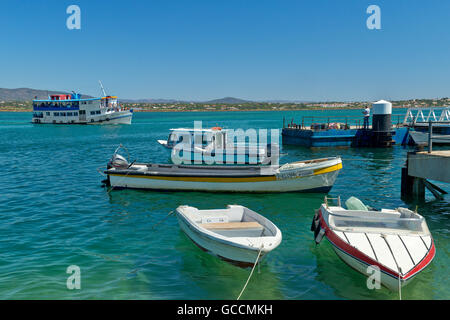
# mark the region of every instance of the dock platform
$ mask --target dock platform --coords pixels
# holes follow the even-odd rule
[[[442,150],[440,151],[433,151],[430,153],[426,152],[428,151],[416,152],[408,155],[408,175],[415,177],[434,180],[439,181],[450,183],[450,170],[447,168],[450,168],[450,150]]]
[[[425,199],[425,187],[438,199],[442,199],[442,194],[447,194],[447,192],[427,180],[433,180],[448,183],[450,183],[450,161],[450,150],[412,152],[408,153],[406,167],[402,169],[402,176],[401,189],[402,197],[412,197],[421,200]]]

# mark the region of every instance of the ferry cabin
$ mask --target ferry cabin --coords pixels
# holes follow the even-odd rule
[[[65,94],[51,95],[49,100],[33,100],[33,116],[32,123],[74,124],[131,124],[133,110],[122,109],[118,102],[117,97],[113,96],[108,96],[99,98],[81,99],[80,94]]]

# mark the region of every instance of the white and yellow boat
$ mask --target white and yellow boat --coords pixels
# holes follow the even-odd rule
[[[125,158],[117,154],[117,149],[108,164],[108,169],[104,172],[108,177],[106,182],[115,189],[122,188],[159,190],[207,191],[212,192],[248,192],[263,193],[286,192],[315,192],[326,193],[331,189],[342,166],[341,158],[337,157],[309,160],[274,166],[215,166],[139,163],[129,163]]]

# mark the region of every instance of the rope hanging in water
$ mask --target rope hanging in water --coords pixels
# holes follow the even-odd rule
[[[172,211],[169,212],[166,217],[165,217],[161,220],[155,224],[151,227],[151,230],[154,230],[156,226],[157,226],[167,219],[170,215],[174,213],[173,209]]]
[[[399,300],[402,300],[401,287],[401,279],[400,275],[402,272],[401,268],[399,267],[398,266],[399,272],[399,278],[398,276],[399,283],[398,281],[399,285]]]
[[[126,173],[125,176],[124,176],[118,181],[121,181],[125,179],[131,171],[130,171]],[[113,191],[115,187],[115,186],[111,186],[107,192],[108,195],[111,191]]]
[[[246,288],[252,275],[260,257],[263,247],[264,249],[264,244],[262,244],[255,262],[253,267],[247,280],[238,297],[237,300],[239,300]]]

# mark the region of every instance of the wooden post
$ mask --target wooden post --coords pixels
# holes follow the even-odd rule
[[[422,178],[413,177],[408,175],[408,168],[409,162],[407,158],[405,167],[401,169],[401,199],[410,199],[412,198],[416,200],[425,200],[425,184]]]
[[[422,178],[413,177],[413,189],[412,187],[413,196],[415,199],[422,200],[425,198],[425,186],[424,182]]]
[[[428,132],[429,130],[428,141],[428,153],[431,153],[432,151],[432,134],[433,136],[432,122],[433,121],[429,120],[429,128]]]

